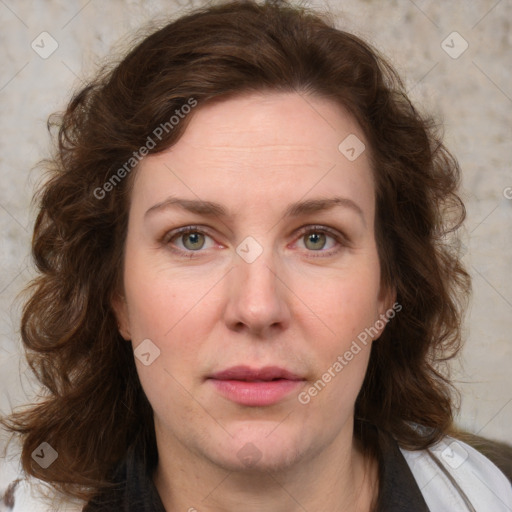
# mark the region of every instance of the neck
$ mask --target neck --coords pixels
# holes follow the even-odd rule
[[[259,512],[266,509],[275,512],[294,512],[306,510],[356,512],[371,512],[378,490],[378,465],[376,460],[364,456],[360,443],[353,435],[353,424],[321,452],[313,455],[286,469],[273,472],[255,468],[229,471],[204,458],[192,453],[176,440],[157,435],[159,462],[154,475],[155,484],[167,512],[184,511],[195,512],[232,512],[240,509],[241,503],[245,512]]]

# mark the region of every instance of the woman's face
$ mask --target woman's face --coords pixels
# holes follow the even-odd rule
[[[125,299],[114,304],[123,335],[132,341],[139,378],[153,409],[158,444],[233,471],[250,466],[280,470],[351,441],[354,404],[364,378],[372,341],[367,332],[378,337],[383,327],[382,316],[393,302],[380,286],[380,269],[374,233],[375,196],[367,149],[362,131],[345,110],[328,100],[291,93],[248,94],[204,107],[198,106],[184,135],[171,149],[141,161],[134,183],[126,244],[124,283]],[[190,232],[178,234],[178,228],[190,227]]]

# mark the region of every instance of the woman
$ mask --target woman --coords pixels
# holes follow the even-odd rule
[[[32,367],[49,392],[39,404],[5,422],[23,437],[23,464],[26,472],[85,502],[84,510],[188,511],[253,510],[289,511],[508,510],[512,505],[512,489],[503,474],[475,449],[453,438],[453,394],[449,380],[440,372],[439,362],[455,355],[460,345],[461,318],[471,285],[449,238],[464,219],[465,209],[457,194],[460,168],[434,132],[432,123],[415,112],[394,70],[368,45],[309,11],[284,5],[235,2],[199,10],[163,27],[138,44],[113,70],[104,70],[73,98],[61,120],[57,151],[49,166],[50,178],[42,190],[32,250],[41,275],[34,283],[22,317],[22,335]]]

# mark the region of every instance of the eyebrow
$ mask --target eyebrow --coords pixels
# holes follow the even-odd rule
[[[360,206],[351,199],[337,196],[330,198],[324,198],[312,199],[296,202],[289,205],[286,209],[284,214],[284,218],[291,218],[314,213],[330,210],[335,207],[341,207],[350,209],[360,216],[365,226],[366,224],[364,213]],[[146,217],[159,211],[166,210],[173,207],[177,207],[189,212],[210,217],[218,217],[225,218],[230,216],[228,210],[219,203],[208,201],[184,199],[172,196],[150,207],[144,215]]]

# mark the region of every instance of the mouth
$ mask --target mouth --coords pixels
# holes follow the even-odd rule
[[[277,403],[299,387],[306,379],[288,370],[275,366],[256,369],[245,366],[235,366],[214,374],[207,379],[214,387],[216,391],[229,400],[242,405],[258,407],[271,405]]]

